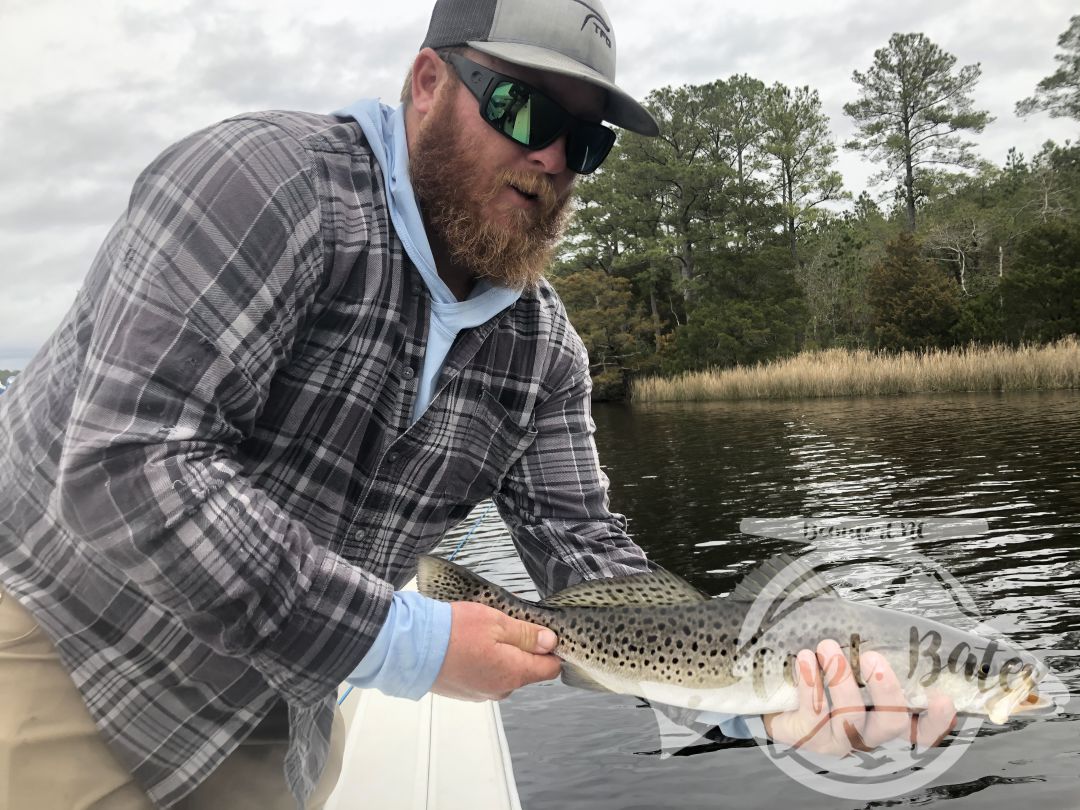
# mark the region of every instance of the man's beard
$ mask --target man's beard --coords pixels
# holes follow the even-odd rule
[[[564,228],[569,193],[558,198],[550,180],[541,173],[502,171],[487,188],[477,188],[477,178],[485,175],[482,160],[463,138],[450,113],[451,104],[438,104],[431,112],[430,123],[418,132],[410,154],[409,169],[416,197],[427,221],[444,243],[452,261],[468,269],[474,278],[487,278],[499,286],[528,289],[534,286],[548,265]],[[507,219],[493,223],[485,213],[485,206],[508,184],[538,197],[536,206],[531,210],[512,208],[499,212]]]

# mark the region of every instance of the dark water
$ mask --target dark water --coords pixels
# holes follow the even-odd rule
[[[862,516],[919,519],[947,516],[985,519],[990,530],[978,536],[949,540],[911,539],[912,549],[956,578],[984,618],[1015,642],[1044,658],[1064,691],[1080,696],[1080,691],[1080,525],[1080,394],[1073,392],[998,395],[959,395],[779,403],[729,403],[596,408],[598,446],[612,485],[612,508],[629,516],[632,533],[651,557],[711,594],[726,593],[754,563],[779,552],[800,553],[807,548],[791,541],[754,537],[738,531],[743,518]],[[681,748],[662,748],[653,712],[634,698],[571,690],[556,682],[529,686],[503,703],[503,714],[524,809],[556,808],[801,808],[917,806],[947,802],[949,808],[1080,808],[1080,700],[1061,697],[1064,709],[1049,717],[1012,719],[1007,727],[983,726],[960,760],[927,786],[884,800],[840,799],[814,792],[778,770],[755,745],[732,745],[706,738]],[[459,560],[522,593],[532,588],[491,514],[462,550]],[[828,560],[851,562],[871,541],[846,539],[818,545]],[[892,605],[917,612],[931,603],[909,592]]]

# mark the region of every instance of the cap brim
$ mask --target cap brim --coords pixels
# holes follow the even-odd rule
[[[516,65],[544,70],[582,80],[606,91],[608,95],[604,118],[611,123],[636,133],[652,137],[659,134],[659,127],[652,115],[644,107],[598,72],[563,54],[535,46],[517,43],[470,41],[466,43],[469,47]]]

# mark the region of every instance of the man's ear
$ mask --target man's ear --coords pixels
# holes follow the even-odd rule
[[[436,96],[448,79],[447,72],[448,68],[446,64],[432,48],[424,48],[417,55],[413,63],[411,88],[412,100],[412,105],[421,116],[430,111],[434,105]]]

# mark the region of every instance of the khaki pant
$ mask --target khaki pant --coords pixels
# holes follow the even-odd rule
[[[49,640],[31,617],[12,596],[0,589],[0,810],[152,810],[152,803],[102,741],[84,704]],[[285,783],[282,764],[287,745],[279,739],[265,739],[265,735],[253,734],[210,777],[174,808],[188,810],[295,810],[295,803]],[[306,808],[316,810],[324,805],[340,774],[345,736],[344,721],[339,711],[335,716],[329,762]]]

